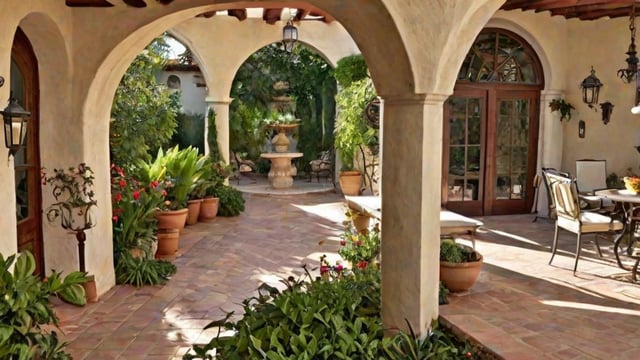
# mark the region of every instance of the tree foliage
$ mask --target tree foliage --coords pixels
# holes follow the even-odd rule
[[[333,99],[336,87],[331,66],[318,54],[302,46],[297,46],[291,54],[280,49],[276,43],[261,49],[250,56],[240,68],[234,80],[231,96],[235,99],[230,108],[231,145],[233,150],[246,153],[256,161],[259,153],[263,151],[262,147],[269,135],[264,129],[259,128],[261,120],[266,117],[270,110],[270,104],[274,95],[281,95],[272,86],[278,81],[288,82],[289,86],[286,92],[295,101],[295,116],[301,120],[301,125],[298,130],[298,150],[306,154],[299,164],[308,164],[309,160],[316,158],[319,152],[331,148],[332,142],[335,103]]]
[[[155,76],[156,72],[162,69],[168,48],[167,44],[162,37],[156,39],[140,54],[136,57],[123,77],[116,91],[111,113],[112,119],[110,127],[110,143],[112,162],[125,166],[133,163],[134,159],[141,158],[149,161],[152,154],[165,145],[171,140],[177,126],[176,117],[180,107],[180,93],[171,91],[163,85],[157,83]]]

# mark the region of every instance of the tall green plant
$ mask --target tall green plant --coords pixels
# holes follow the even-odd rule
[[[155,73],[162,69],[169,47],[161,37],[156,39],[140,54],[133,61],[121,80],[115,94],[111,112],[112,120],[110,124],[110,146],[112,162],[116,163],[126,168],[140,158],[148,160],[157,149],[169,143],[177,126],[176,117],[180,107],[180,93],[171,91],[163,85],[157,83]]]
[[[216,123],[216,114],[213,109],[209,109],[207,117],[208,131],[207,141],[209,148],[209,155],[215,164],[216,163],[222,160],[218,138],[217,128]]]
[[[348,56],[343,58],[338,61],[334,74],[335,78],[341,86],[346,87],[350,86],[353,82],[368,78],[368,68],[365,60],[363,56],[359,54]]]
[[[343,170],[349,170],[354,169],[354,162],[356,151],[359,151],[361,146],[372,145],[376,144],[378,140],[378,130],[367,126],[363,117],[364,110],[368,102],[375,97],[375,91],[370,78],[366,78],[353,82],[349,85],[340,89],[336,97],[338,106],[338,110],[336,126],[334,134],[335,147],[339,152]]]

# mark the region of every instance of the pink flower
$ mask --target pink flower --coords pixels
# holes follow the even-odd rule
[[[117,222],[119,218],[117,217],[119,216],[115,215],[113,216],[112,217],[112,221]]]
[[[165,190],[164,189],[161,193],[162,196],[165,197],[167,196],[167,191]]]
[[[343,265],[339,264],[340,265],[336,265],[335,269],[337,272],[341,272],[344,268]]]
[[[138,200],[140,197],[140,192],[136,190],[137,191],[134,191],[132,195],[134,199],[134,200]]]
[[[152,188],[156,188],[159,184],[158,181],[154,180],[155,181],[152,181],[150,185]]]

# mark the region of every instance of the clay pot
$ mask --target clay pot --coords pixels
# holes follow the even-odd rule
[[[201,205],[200,214],[198,218],[199,222],[209,222],[214,221],[217,215],[219,202],[219,198],[215,197],[204,198]]]
[[[175,229],[182,230],[185,226],[188,213],[188,208],[183,209],[163,211],[157,211],[155,216],[158,221],[158,229]]]
[[[172,259],[175,255],[178,249],[179,245],[179,229],[158,229],[157,239],[158,247],[155,257],[158,259]]]
[[[440,279],[446,288],[453,292],[460,292],[469,290],[475,283],[480,273],[483,261],[482,255],[479,260],[474,262],[457,263],[453,263],[442,261],[440,261]]]
[[[88,275],[87,278],[90,279],[86,282],[82,284],[84,288],[86,298],[88,303],[94,303],[98,301],[97,288],[94,275]]]
[[[341,171],[339,178],[339,182],[341,190],[344,195],[359,195],[361,187],[362,177],[361,173],[358,171]]]
[[[194,200],[190,200],[187,202],[188,216],[187,214],[186,224],[189,225],[193,225],[197,223],[201,208],[201,204],[203,200],[204,199],[196,199]]]
[[[369,228],[371,217],[365,215],[357,214],[352,214],[352,222],[354,226],[359,233],[364,230]]]

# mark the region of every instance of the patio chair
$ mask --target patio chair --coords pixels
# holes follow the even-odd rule
[[[562,228],[577,235],[575,262],[573,272],[575,274],[577,267],[582,245],[582,234],[596,234],[595,242],[599,256],[602,256],[600,246],[598,241],[599,235],[615,235],[624,230],[623,223],[611,217],[596,212],[584,211],[580,208],[579,204],[578,193],[575,179],[558,174],[547,172],[545,173],[553,199],[557,216],[555,224],[555,232],[551,252],[552,250],[552,254],[548,264],[551,264],[556,253],[557,249],[559,228]]]
[[[246,176],[251,179],[254,184],[256,181],[252,174],[256,173],[256,167],[254,162],[250,160],[243,160],[237,152],[232,152],[233,157],[232,162],[233,160],[234,175],[239,185],[241,176]]]
[[[320,182],[320,176],[322,172],[328,177],[332,177],[332,169],[331,154],[329,150],[320,152],[320,158],[309,162],[310,167],[309,180],[310,183],[314,174],[315,174],[318,182]]]
[[[606,176],[606,160],[599,160],[583,159],[576,161],[576,179],[578,192],[585,201],[588,201],[592,204],[598,201],[600,202],[599,208],[606,212],[611,211],[614,205],[612,201],[608,199],[596,196],[594,191],[607,189]]]

